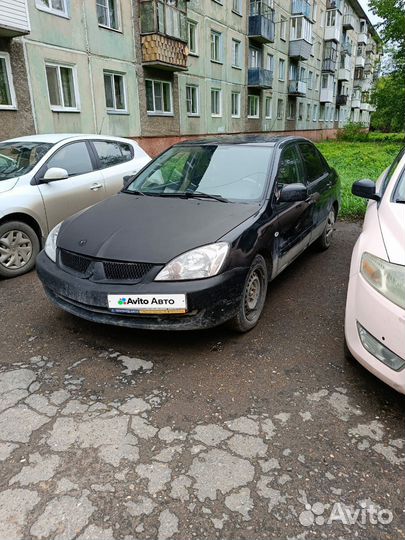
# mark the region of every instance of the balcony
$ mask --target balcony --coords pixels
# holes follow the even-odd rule
[[[311,17],[311,5],[309,1],[305,0],[292,0],[292,15],[302,15],[308,18],[309,20]]]
[[[345,41],[342,45],[341,50],[342,54],[347,54],[345,55],[351,56],[353,52],[353,43],[349,41]]]
[[[333,92],[333,88],[331,87],[327,87],[325,88],[321,88],[320,95],[320,102],[323,103],[333,103],[334,99]]]
[[[353,98],[351,103],[351,107],[355,109],[360,109],[361,99],[357,97]]]
[[[358,68],[364,68],[365,66],[365,58],[362,56],[356,56],[355,63],[355,67]]]
[[[267,69],[257,67],[255,68],[248,68],[248,87],[253,88],[265,89],[272,88],[273,78],[273,72]]]
[[[0,38],[10,38],[28,34],[30,31],[30,25],[26,0],[10,0],[7,2],[0,2]]]
[[[360,104],[360,108],[362,111],[366,111],[370,112],[371,108],[370,104],[367,102],[361,102]]]
[[[187,69],[187,44],[170,37],[157,34],[150,34],[152,35],[141,36],[142,58],[142,64],[145,66],[149,66],[171,71],[181,71]]]
[[[312,48],[312,44],[304,39],[297,39],[295,40],[290,40],[289,47],[289,57],[294,59],[301,60],[308,60],[310,57]]]
[[[369,74],[372,73],[373,69],[373,61],[370,59],[366,59],[365,62],[364,69],[365,73]]]
[[[325,41],[332,41],[339,42],[340,40],[341,34],[341,30],[339,26],[337,25],[333,25],[335,26],[329,26],[325,27],[324,38]]]
[[[307,92],[307,83],[303,81],[297,80],[290,80],[289,83],[288,88],[288,92],[290,95],[299,96],[305,96]]]
[[[259,43],[267,43],[274,42],[275,38],[275,33],[274,10],[265,3],[260,0],[250,0],[250,7],[248,29],[248,35],[250,39]]]
[[[348,97],[347,95],[338,95],[336,101],[336,106],[345,106],[347,105]]]
[[[336,71],[336,59],[326,58],[324,60],[323,58],[322,68],[322,72],[333,73]]]
[[[355,30],[356,26],[356,20],[353,14],[347,14],[343,16],[343,28],[346,30]]]
[[[351,70],[347,68],[339,68],[338,73],[338,80],[345,81],[350,81],[351,79]]]
[[[362,32],[358,34],[358,44],[362,44],[367,45],[368,41],[368,37],[367,33],[363,32]]]
[[[338,11],[342,12],[343,0],[327,0],[326,5],[327,10],[334,9],[338,10]]]

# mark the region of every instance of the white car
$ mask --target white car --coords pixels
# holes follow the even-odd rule
[[[363,366],[397,391],[405,394],[405,147],[390,167],[375,184],[370,180],[361,180],[355,183],[352,188],[353,194],[370,199],[362,231],[353,250],[347,298],[345,321],[345,335],[347,349]]]
[[[123,186],[123,177],[135,174],[150,161],[150,157],[133,140],[100,135],[63,134],[49,134],[24,137],[0,142],[0,277],[6,278],[20,275],[32,269],[35,263],[35,259],[49,232],[56,224],[75,213],[117,193]]]

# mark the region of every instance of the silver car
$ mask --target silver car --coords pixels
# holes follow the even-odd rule
[[[35,259],[48,233],[56,224],[75,213],[100,201],[116,193],[122,188],[124,176],[135,174],[151,160],[135,141],[115,137],[92,135],[53,134],[23,137],[0,142],[0,277],[7,278],[20,275],[32,269],[35,264]]]

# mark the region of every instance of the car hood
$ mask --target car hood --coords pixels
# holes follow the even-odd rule
[[[18,180],[18,177],[13,178],[0,181],[0,193],[3,193],[13,189],[16,184]]]
[[[226,203],[208,200],[139,196],[121,193],[104,201],[65,221],[59,233],[57,244],[64,249],[92,257],[115,260],[143,262],[158,264],[164,264],[185,251],[216,241],[228,232],[259,211],[260,207],[259,203],[249,204]]]
[[[405,265],[405,205],[403,204],[390,202],[385,204],[381,204],[379,211],[379,218],[380,226],[389,261],[395,264]]]

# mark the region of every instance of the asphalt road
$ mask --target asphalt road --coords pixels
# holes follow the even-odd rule
[[[264,315],[256,329],[240,337],[224,327],[198,333],[149,333],[92,324],[63,313],[49,303],[34,272],[20,278],[0,283],[1,318],[0,407],[0,539],[104,540],[221,538],[226,539],[404,539],[404,398],[374,378],[356,363],[345,360],[343,353],[343,322],[346,288],[351,250],[360,229],[360,224],[339,223],[332,248],[327,253],[307,252],[271,284]]]

